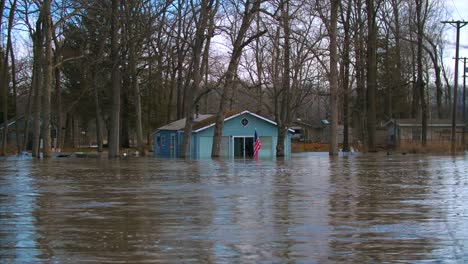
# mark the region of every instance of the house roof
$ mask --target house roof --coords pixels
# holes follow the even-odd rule
[[[421,120],[413,119],[392,119],[384,124],[384,126],[387,126],[394,123],[401,127],[417,127],[422,125],[422,121]],[[430,127],[451,127],[452,125],[452,121],[448,119],[429,119],[427,125]],[[456,126],[464,126],[464,123],[460,121],[456,121]]]
[[[246,110],[247,111],[237,112],[238,113],[232,112],[228,112],[225,116],[225,122],[229,120],[237,117],[244,114],[248,114],[265,121],[276,126],[278,124],[277,123],[271,120],[259,115]],[[215,125],[215,120],[216,116],[211,117],[213,118],[207,119],[204,123],[207,125],[199,128],[194,127],[194,132],[199,132]],[[288,131],[293,132],[295,131],[292,129],[288,129]]]
[[[182,119],[178,120],[161,127],[156,130],[181,130],[185,128],[186,121],[186,117]],[[195,125],[196,124],[204,120],[213,116],[212,114],[200,114],[197,119],[196,117],[194,120]]]
[[[199,117],[194,120],[193,132],[199,132],[203,130],[207,129],[215,125],[216,119],[216,115],[210,114],[200,114]],[[225,122],[236,117],[247,113],[255,117],[265,121],[276,126],[278,124],[273,121],[262,116],[256,114],[249,111],[230,111],[225,113]],[[161,127],[157,129],[155,133],[161,130],[181,130],[185,128],[186,120],[185,118],[173,122]],[[287,129],[291,132],[295,131],[292,129]]]
[[[194,132],[198,132],[198,130],[203,130],[203,128],[208,127],[215,124],[216,120],[216,115],[211,115],[211,116],[195,124],[194,124],[193,128]],[[228,111],[224,113],[225,121],[229,118],[240,113],[240,111]]]
[[[25,118],[23,117],[25,116],[19,116],[21,117],[10,119],[11,120],[7,120],[7,124],[9,128],[10,127],[16,123],[18,121]],[[5,123],[1,123],[0,126],[0,130],[3,130]]]

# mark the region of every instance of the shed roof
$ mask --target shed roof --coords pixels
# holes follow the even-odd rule
[[[422,125],[422,121],[417,119],[393,119],[389,121],[383,126],[386,126],[393,123],[395,123],[401,127],[418,127]],[[452,121],[448,119],[429,119],[427,125],[430,127],[451,127],[452,125]],[[464,123],[460,121],[456,121],[456,126],[464,126]]]
[[[182,119],[178,120],[161,127],[156,130],[181,130],[185,128],[186,121],[186,117]],[[199,118],[195,118],[194,121],[195,124],[200,122],[213,116],[212,114],[201,114],[197,117]]]

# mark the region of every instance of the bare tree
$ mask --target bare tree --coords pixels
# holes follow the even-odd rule
[[[337,65],[338,61],[337,42],[337,24],[338,14],[339,0],[331,0],[330,19],[328,30],[330,41],[329,45],[330,57],[330,72],[329,76],[330,92],[330,102],[331,114],[329,155],[338,155],[338,113],[339,109],[338,104],[339,95],[338,86],[338,70]]]
[[[6,50],[3,56],[2,79],[1,77],[3,89],[3,115],[4,123],[3,131],[2,146],[1,155],[6,155],[7,151],[8,137],[8,97],[9,85],[8,78],[9,66],[9,62],[8,58],[12,48],[12,40],[11,42],[12,34],[12,30],[14,19],[16,4],[16,0],[14,0],[12,4],[11,4],[8,23],[7,36],[7,45]],[[4,2],[0,3],[0,6],[3,11]],[[11,73],[14,75],[14,72]]]
[[[367,148],[369,152],[376,152],[376,106],[377,72],[377,33],[376,12],[376,8],[374,0],[366,0],[367,22],[368,29],[367,40],[367,131],[368,137]]]
[[[220,0],[201,0],[198,8],[192,6],[192,13],[195,15],[199,13],[196,26],[196,32],[194,41],[192,45],[193,52],[191,66],[192,69],[191,74],[191,82],[190,87],[186,92],[184,97],[185,99],[185,115],[186,121],[180,155],[182,157],[190,157],[190,142],[192,134],[192,129],[194,118],[194,104],[195,98],[200,89],[200,84],[202,80],[201,65],[202,50],[206,39],[205,32],[209,26],[210,16],[214,15],[214,10],[216,10]]]
[[[51,4],[51,0],[46,0],[43,2],[42,9],[44,22],[43,23],[43,27],[45,42],[44,41],[45,49],[45,55],[43,63],[43,83],[42,87],[43,89],[42,98],[42,120],[43,156],[45,158],[49,158],[51,155],[51,102],[52,80],[53,67],[52,52],[52,27]]]
[[[247,32],[260,7],[262,0],[255,0],[251,2],[247,0],[244,6],[244,10],[240,27],[237,33],[233,44],[233,48],[227,70],[224,77],[224,88],[222,93],[216,118],[211,157],[219,157],[222,132],[224,125],[225,112],[228,99],[231,98],[235,83],[234,83],[242,54],[242,50],[254,40],[264,34],[267,31],[262,31],[246,39]]]
[[[110,56],[112,61],[112,72],[111,76],[112,88],[112,100],[111,121],[111,125],[109,141],[109,158],[114,158],[120,155],[119,151],[120,143],[120,115],[121,101],[120,97],[121,85],[121,81],[119,51],[119,14],[120,0],[112,0],[111,30],[111,52]]]
[[[33,76],[34,102],[34,106],[33,129],[33,137],[32,156],[39,158],[40,156],[40,146],[41,124],[41,119],[40,119],[42,108],[42,83],[43,77],[42,70],[43,72],[42,62],[44,58],[43,51],[44,51],[43,47],[44,39],[42,28],[43,24],[43,15],[41,10],[36,23],[36,27],[34,33],[32,33],[34,58],[33,63],[34,63]]]

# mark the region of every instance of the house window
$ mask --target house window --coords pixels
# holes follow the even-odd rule
[[[157,136],[156,138],[157,144],[157,146],[161,146],[161,136]]]
[[[243,118],[241,121],[242,126],[245,127],[247,126],[249,122],[247,118]]]

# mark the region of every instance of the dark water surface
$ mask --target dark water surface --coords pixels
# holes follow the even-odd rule
[[[295,156],[289,161],[211,161],[158,160],[151,158],[137,158],[117,160],[79,159],[67,159],[37,160],[13,158],[0,160],[0,263],[54,262],[59,263],[93,262],[102,263],[180,262],[249,263],[264,262],[282,263],[289,262],[312,263],[347,262],[355,263],[396,262],[468,262],[468,157],[383,155],[342,157],[331,159],[326,154],[307,154]]]

